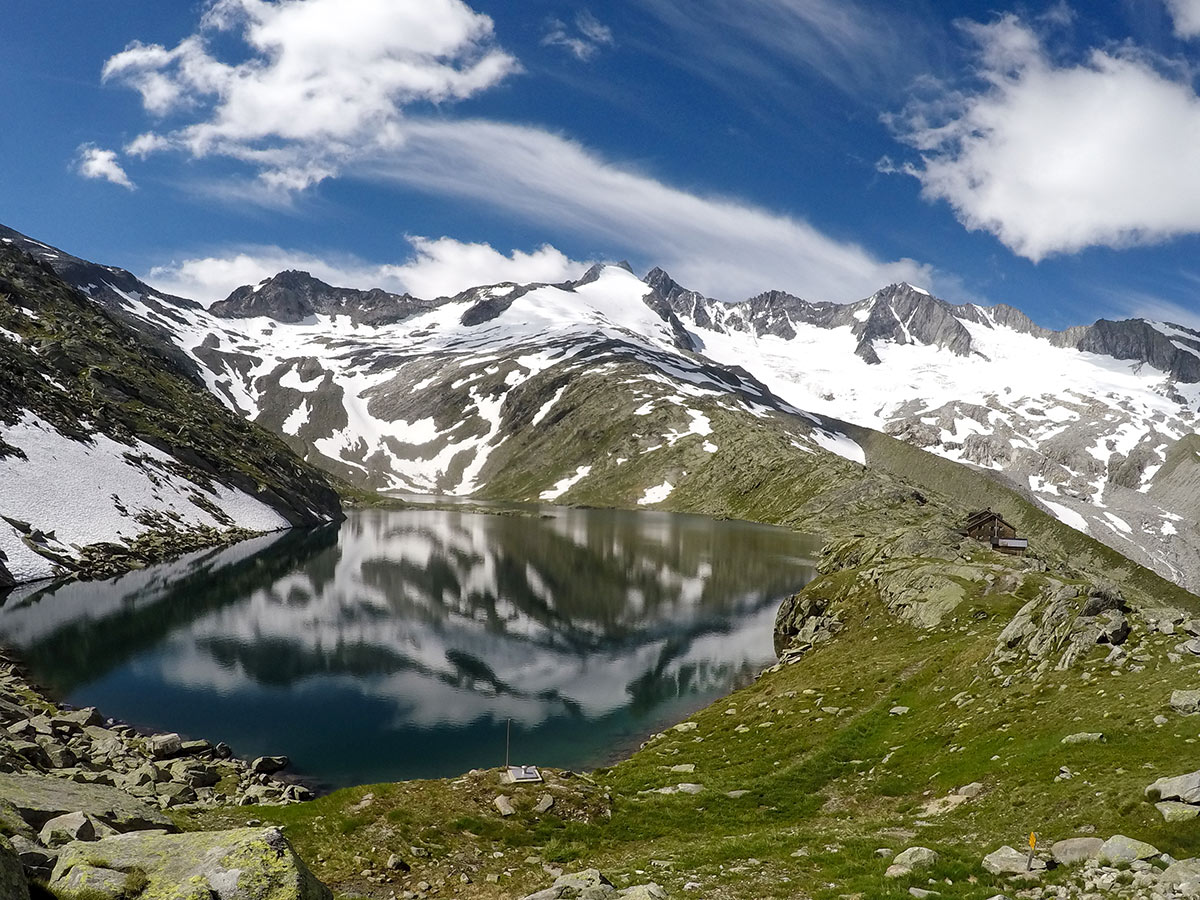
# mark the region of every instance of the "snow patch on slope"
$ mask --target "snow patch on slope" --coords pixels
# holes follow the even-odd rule
[[[225,528],[230,525],[189,499],[196,496],[214,505],[237,526],[258,531],[272,531],[289,527],[286,519],[270,507],[243,492],[214,482],[211,492],[174,473],[175,459],[141,441],[129,447],[98,433],[86,443],[70,439],[28,412],[19,423],[0,428],[4,441],[22,450],[28,459],[11,456],[0,459],[0,514],[54,534],[46,546],[55,552],[71,556],[71,546],[132,539],[149,530],[134,519],[141,513],[167,514],[181,528],[197,525]],[[53,563],[29,549],[15,528],[0,522],[0,549],[9,557],[6,566],[19,582],[53,575]]]

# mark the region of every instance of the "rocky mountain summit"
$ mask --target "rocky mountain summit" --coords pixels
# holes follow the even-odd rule
[[[420,312],[425,312],[435,307],[436,302],[418,300],[407,294],[398,295],[375,289],[366,291],[333,287],[302,271],[289,270],[280,273],[256,285],[240,287],[224,300],[212,305],[210,311],[221,318],[248,318],[261,316],[288,323],[296,323],[318,314],[330,316],[346,315],[353,323],[371,326],[393,324]]]

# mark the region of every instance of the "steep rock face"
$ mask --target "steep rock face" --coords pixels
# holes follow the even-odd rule
[[[1079,350],[1110,356],[1116,359],[1144,362],[1166,373],[1180,383],[1200,383],[1200,335],[1181,329],[1172,329],[1176,333],[1169,335],[1143,320],[1129,320],[1117,322],[1101,319],[1088,328],[1075,345]]]
[[[303,271],[289,270],[280,273],[256,285],[239,287],[227,298],[212,305],[211,314],[224,318],[246,318],[263,316],[285,323],[297,323],[317,314],[349,316],[354,323],[375,326],[399,322],[413,315],[435,307],[436,301],[419,300],[407,294],[397,295],[379,289],[363,290],[333,287]]]
[[[858,337],[861,345],[884,339],[899,344],[917,343],[939,347],[959,356],[968,356],[972,349],[971,337],[954,313],[954,309],[949,304],[907,284],[892,284],[877,293],[865,303],[866,318],[857,318],[851,330]]]

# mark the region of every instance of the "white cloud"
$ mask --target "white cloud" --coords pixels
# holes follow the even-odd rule
[[[134,141],[128,151],[140,155],[174,146],[196,156],[222,154],[253,162],[276,185],[286,189],[306,186],[335,172],[340,159],[379,138],[390,140],[406,106],[419,102],[442,102],[463,99],[491,87],[520,68],[514,58],[494,45],[492,20],[457,0],[216,0],[210,4],[198,31],[172,48],[135,41],[104,64],[103,79],[123,83],[139,91],[146,111],[156,116],[187,112],[195,122],[164,134],[147,133]],[[212,54],[210,38],[223,31],[244,40],[249,57],[237,63],[225,63]]]
[[[611,29],[603,24],[589,11],[585,10],[576,15],[574,31],[562,20],[554,19],[550,21],[541,42],[545,46],[563,46],[581,61],[588,61],[604,46],[610,46],[615,43]]]
[[[1175,33],[1181,38],[1190,38],[1200,36],[1200,0],[1166,0],[1166,4],[1173,20]]]
[[[452,122],[409,121],[402,152],[363,161],[355,172],[375,180],[391,180],[438,195],[462,196],[552,228],[577,234],[648,266],[661,265],[690,287],[733,300],[770,288],[783,288],[813,299],[853,300],[866,296],[884,284],[901,279],[924,285],[936,280],[929,268],[909,260],[881,261],[856,244],[832,239],[801,219],[781,215],[735,200],[700,195],[672,187],[648,175],[606,161],[578,144],[539,129],[477,120]]]
[[[100,148],[93,144],[83,144],[78,148],[77,165],[77,172],[85,178],[94,179],[103,179],[133,191],[135,186],[117,160],[117,155],[115,151]]]
[[[817,299],[858,299],[890,281],[932,282],[930,270],[909,260],[882,261],[856,244],[827,236],[805,221],[734,200],[688,192],[600,156],[567,139],[536,128],[476,120],[437,119],[403,111],[406,103],[466,96],[493,85],[518,67],[514,59],[494,46],[491,21],[457,0],[219,0],[209,6],[201,30],[172,49],[135,43],[108,61],[104,75],[139,90],[147,111],[188,123],[165,133],[148,132],[132,140],[125,151],[135,157],[170,147],[193,156],[220,155],[240,160],[259,175],[254,191],[236,189],[245,202],[263,203],[269,196],[285,197],[337,174],[396,184],[442,197],[459,197],[541,225],[556,235],[566,231],[609,254],[627,256],[646,266],[661,265],[694,288],[733,299],[776,286]],[[812,28],[822,27],[827,43],[851,34],[867,42],[862,15],[842,12],[832,0],[822,0],[800,18]],[[217,59],[207,37],[219,28],[243,38],[251,57],[235,64]],[[594,43],[612,40],[610,31],[597,21],[583,15],[575,22],[578,33]],[[776,7],[779,0],[753,0],[757,6]]]
[[[544,245],[530,252],[515,250],[507,256],[485,243],[465,243],[446,237],[436,239],[414,236],[408,238],[414,253],[402,264],[375,264],[350,256],[325,257],[271,246],[247,248],[229,253],[174,261],[152,268],[143,278],[159,290],[208,303],[224,298],[239,286],[257,283],[281,271],[291,269],[303,270],[334,286],[367,289],[378,287],[397,293],[408,293],[425,299],[453,295],[469,287],[502,282],[559,282],[579,277],[589,263],[572,260],[551,245]]]
[[[1092,51],[1084,63],[1057,65],[1032,30],[1011,15],[989,24],[967,26],[979,45],[981,88],[964,92],[943,91],[929,103],[911,106],[897,121],[903,139],[921,151],[921,162],[906,169],[922,182],[924,197],[948,200],[964,226],[993,233],[1013,251],[1036,262],[1054,253],[1070,253],[1095,245],[1122,247],[1200,231],[1200,167],[1195,166],[1195,148],[1200,145],[1200,100],[1187,79],[1175,80],[1134,51]]]

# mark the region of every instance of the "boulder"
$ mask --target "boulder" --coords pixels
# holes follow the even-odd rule
[[[502,817],[507,817],[514,814],[515,810],[507,796],[503,795],[498,795],[493,802],[495,806],[500,813]]]
[[[1193,805],[1172,800],[1155,803],[1156,808],[1166,822],[1173,823],[1192,820],[1200,816],[1200,806]]]
[[[1173,690],[1170,699],[1170,706],[1179,713],[1189,715],[1200,713],[1200,690]]]
[[[1155,847],[1147,843],[1118,834],[1114,835],[1104,842],[1097,855],[1100,860],[1109,864],[1120,863],[1131,863],[1137,860],[1146,859],[1159,855],[1160,851]]]
[[[99,896],[121,897],[129,873],[141,873],[145,879],[145,898],[169,897],[173,900],[297,900],[332,900],[332,893],[312,875],[277,828],[245,828],[226,831],[177,834],[129,833],[90,843],[73,843],[62,849],[49,886],[52,891],[75,890],[84,886],[95,888]]]
[[[42,827],[38,839],[44,846],[54,848],[76,841],[93,841],[98,838],[93,820],[81,811],[58,816],[50,820]]]
[[[912,870],[930,867],[938,861],[938,853],[928,848],[918,846],[906,849],[895,856],[893,861],[895,865],[902,866]]]
[[[16,835],[10,838],[12,845],[25,869],[28,876],[48,880],[58,856],[58,851],[44,847],[39,844]]]
[[[573,900],[578,897],[582,900],[593,900],[615,894],[615,889],[611,882],[595,868],[559,876],[551,887],[527,896],[522,900]],[[664,890],[661,896],[650,894],[635,895],[634,900],[662,900],[666,895]],[[650,888],[651,885],[641,885],[636,888]],[[629,892],[636,889],[629,887]],[[651,886],[660,890],[657,885]]]
[[[103,719],[95,708],[89,707],[73,711],[61,711],[55,715],[52,721],[56,724],[62,723],[73,726],[78,729],[88,726],[100,726]]]
[[[152,735],[147,740],[147,748],[152,756],[157,759],[163,759],[178,755],[182,749],[182,742],[180,736],[174,733]]]
[[[77,765],[78,759],[73,751],[56,741],[46,738],[41,738],[36,742],[41,745],[49,762],[49,768],[58,769],[70,768]]]
[[[1105,739],[1102,733],[1094,733],[1082,732],[1069,735],[1062,739],[1060,743],[1069,745],[1071,744],[1094,743],[1101,742]]]
[[[29,900],[30,895],[28,882],[26,878],[22,862],[13,846],[6,837],[0,836],[0,896],[8,900]]]
[[[668,894],[666,890],[656,883],[651,882],[645,884],[628,887],[617,892],[616,896],[622,900],[666,900]]]
[[[178,830],[173,822],[159,811],[121,790],[103,785],[80,783],[42,775],[0,774],[0,796],[6,799],[30,826],[39,829],[48,821],[63,814],[82,811],[94,818],[121,831],[152,829]]]
[[[1100,634],[1096,641],[1113,645],[1123,644],[1130,633],[1130,626],[1127,619],[1121,611],[1115,609],[1104,612],[1100,617],[1102,624]]]
[[[983,858],[982,865],[985,870],[996,875],[1019,875],[1043,870],[1047,867],[1043,861],[1035,857],[1030,865],[1028,853],[1019,851],[1009,846],[1005,845]]]
[[[1180,801],[1186,803],[1200,803],[1200,771],[1190,773],[1178,776],[1159,778],[1145,789],[1146,797],[1153,800]]]
[[[1051,847],[1051,854],[1054,860],[1061,865],[1069,865],[1085,861],[1096,857],[1104,843],[1101,839],[1092,837],[1076,837],[1055,842]]]
[[[84,897],[88,900],[127,900],[134,892],[140,879],[140,875],[107,868],[99,864],[103,860],[97,860],[95,864],[85,862],[73,867],[66,877],[54,883],[56,892],[65,897]],[[177,896],[184,900],[209,900],[199,893],[188,892],[186,886],[181,886],[182,892],[173,896]]]
[[[1177,885],[1189,882],[1200,882],[1200,859],[1185,859],[1173,863],[1160,874],[1158,882],[1162,885]]]
[[[287,756],[265,756],[256,758],[251,765],[251,771],[256,774],[264,774],[269,775],[274,774],[285,768],[289,764],[289,760]]]

